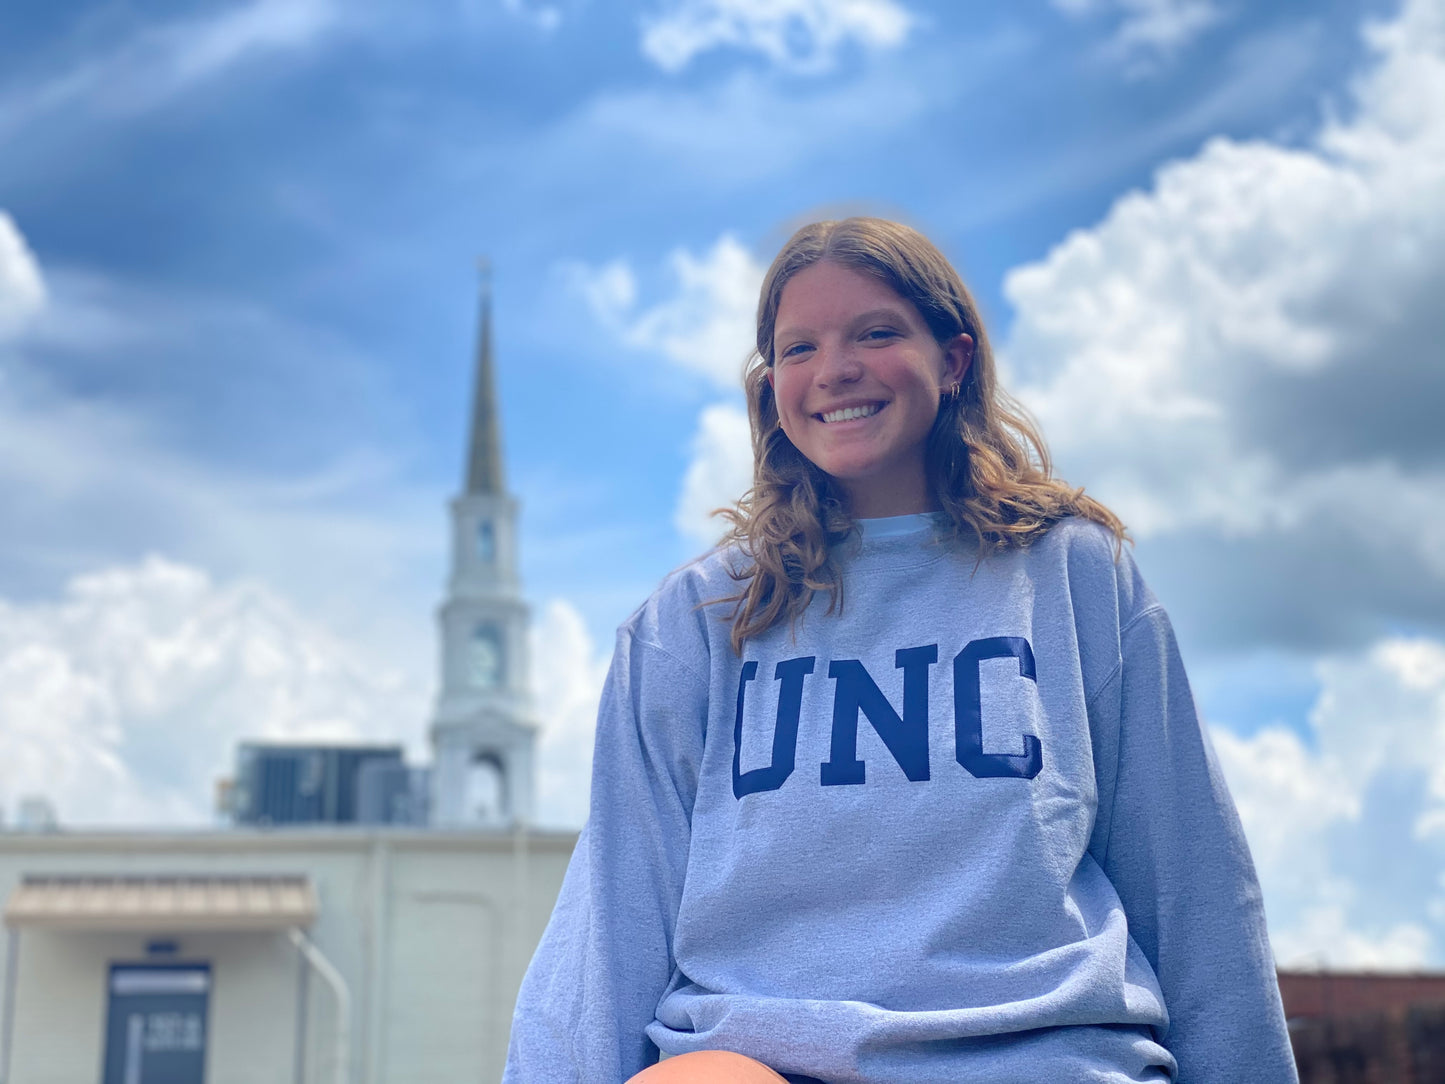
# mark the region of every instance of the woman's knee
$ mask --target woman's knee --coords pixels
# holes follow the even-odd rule
[[[699,1051],[670,1058],[660,1062],[631,1078],[628,1084],[784,1084],[781,1076],[761,1063],[742,1055],[725,1051]]]

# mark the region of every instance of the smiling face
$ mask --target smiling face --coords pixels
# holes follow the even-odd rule
[[[878,278],[825,260],[798,271],[785,283],[779,300],[773,340],[773,366],[769,373],[784,434],[813,464],[838,481],[848,496],[852,516],[866,518],[928,511],[938,507],[928,485],[925,461],[927,442],[943,394],[964,376],[972,354],[972,339],[963,333],[940,345],[915,306]]]

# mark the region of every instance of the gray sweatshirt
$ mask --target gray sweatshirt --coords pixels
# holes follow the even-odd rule
[[[1112,536],[1092,522],[1066,520],[1027,549],[983,559],[939,541],[927,516],[899,535],[857,537],[839,547],[845,606],[830,616],[819,596],[794,629],[783,624],[731,651],[727,607],[702,605],[733,591],[737,552],[720,550],[673,574],[621,628],[599,712],[590,810],[553,915],[520,990],[504,1082],[618,1084],[666,1053],[725,1048],[834,1084],[880,1084],[1177,1081],[1187,1084],[1285,1084],[1296,1081],[1255,874],[1238,819],[1192,699],[1169,622],[1126,553],[1115,562]]]

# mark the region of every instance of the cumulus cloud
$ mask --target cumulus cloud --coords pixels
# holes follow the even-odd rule
[[[578,829],[587,816],[596,717],[611,650],[599,652],[576,608],[562,600],[551,600],[531,627],[533,669],[532,682],[536,707],[542,726],[538,748],[536,820],[542,825]]]
[[[1004,288],[1018,315],[1002,354],[1014,386],[1041,420],[1064,473],[1118,507],[1139,536],[1181,538],[1200,531],[1262,550],[1314,547],[1320,569],[1343,569],[1341,581],[1313,584],[1385,615],[1423,591],[1438,613],[1445,596],[1440,554],[1445,532],[1445,436],[1434,414],[1445,393],[1438,343],[1445,334],[1445,195],[1445,9],[1435,0],[1409,0],[1396,21],[1367,29],[1375,61],[1355,84],[1349,117],[1330,121],[1303,147],[1216,139],[1194,157],[1161,168],[1151,189],[1124,195],[1097,226],[1071,234],[1042,261],[1011,272]],[[1390,562],[1375,560],[1383,541],[1396,554]],[[1311,562],[1296,562],[1300,576],[1311,574]]]
[[[683,370],[700,374],[722,389],[740,389],[742,368],[752,346],[755,311],[764,269],[732,234],[724,234],[700,256],[680,247],[667,258],[673,294],[649,308],[637,309],[637,278],[628,262],[617,260],[595,269],[575,263],[564,269],[565,276],[600,321],[615,331],[626,346],[659,354]]]
[[[69,824],[203,824],[212,821],[213,782],[232,768],[235,744],[239,739],[416,740],[425,721],[426,701],[418,684],[302,616],[290,602],[257,582],[217,583],[199,569],[154,556],[138,564],[107,568],[70,579],[60,600],[20,604],[0,600],[0,698],[5,724],[0,730],[0,799],[8,804],[28,794],[44,794]]]
[[[9,215],[0,210],[0,340],[16,332],[43,307],[46,295],[44,282],[38,265],[24,238]]]
[[[1330,656],[1318,664],[1320,691],[1309,718],[1308,743],[1291,730],[1270,726],[1247,738],[1216,727],[1213,738],[1241,815],[1261,877],[1277,956],[1285,964],[1360,967],[1417,967],[1438,962],[1445,947],[1445,888],[1437,877],[1445,858],[1445,643],[1425,638],[1390,638],[1361,653]]]
[[[0,808],[39,794],[54,804],[63,823],[73,825],[200,825],[213,822],[214,781],[231,772],[239,740],[395,741],[407,744],[411,757],[429,757],[421,739],[431,705],[423,681],[303,615],[295,604],[257,581],[218,582],[200,569],[156,556],[137,564],[103,569],[71,578],[58,601],[0,603]],[[576,829],[586,817],[595,717],[610,654],[597,650],[578,611],[566,601],[552,600],[532,627],[533,689],[541,729],[538,752],[538,823]]]
[[[1438,426],[1418,413],[1417,400],[1439,401],[1445,374],[1432,360],[1440,319],[1431,300],[1445,275],[1445,77],[1439,5],[1417,0],[1398,24],[1370,34],[1382,61],[1358,86],[1358,117],[1327,126],[1312,149],[1295,150],[1260,142],[1213,141],[1195,158],[1165,166],[1151,191],[1127,194],[1098,226],[1073,234],[1039,263],[1010,272],[1004,288],[1019,313],[1006,355],[1061,451],[1097,447],[1099,460],[1129,464],[1122,484],[1139,491],[1132,509],[1155,530],[1206,522],[1247,529],[1299,513],[1310,501],[1302,486],[1317,472],[1409,451],[1439,461],[1445,448]],[[1139,449],[1163,445],[1168,457],[1158,478],[1139,467]],[[1184,502],[1176,499],[1177,483],[1195,477]]]
[[[731,401],[713,403],[701,411],[673,521],[682,536],[703,546],[715,544],[724,526],[709,513],[736,501],[750,485],[752,472],[749,427],[740,397],[742,369],[753,348],[757,302],[765,269],[733,235],[724,233],[702,256],[677,248],[668,259],[672,293],[654,305],[639,309],[637,278],[628,262],[618,260],[594,269],[575,264],[565,269],[568,280],[601,322],[612,328],[626,345],[660,355],[680,369],[706,377],[713,390],[734,392]]]
[[[719,508],[729,506],[751,486],[753,469],[749,420],[745,411],[733,404],[714,404],[704,409],[700,416],[674,518],[674,525],[683,536],[703,547],[715,545],[727,525],[712,513]]]
[[[1143,65],[1172,56],[1221,18],[1222,12],[1212,0],[1053,0],[1054,7],[1072,16],[1105,16],[1115,18],[1117,23],[1107,51],[1110,57],[1126,61],[1136,73],[1145,69]]]
[[[780,67],[799,72],[819,72],[831,69],[844,45],[852,43],[875,49],[901,46],[915,22],[910,13],[894,0],[674,0],[660,13],[643,20],[641,47],[646,56],[668,73],[682,70],[698,55],[719,48],[729,47],[759,53]]]

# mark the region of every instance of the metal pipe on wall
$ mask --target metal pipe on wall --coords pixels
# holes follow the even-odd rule
[[[294,1084],[306,1084],[307,1036],[309,997],[309,983],[310,965],[303,952],[298,954],[297,999],[295,1046]]]
[[[0,1084],[8,1084],[11,1078],[10,1074],[13,1048],[15,1001],[18,977],[19,930],[12,927],[8,932],[4,995],[3,1017],[0,1021]]]
[[[300,928],[293,927],[288,932],[291,940],[333,991],[337,1004],[338,1016],[335,1059],[336,1075],[336,1084],[350,1084],[351,993],[343,977]]]
[[[386,1071],[387,1007],[388,987],[390,978],[392,853],[390,844],[380,831],[373,841],[371,849],[371,875],[370,938],[371,966],[368,986],[366,990],[368,1025],[367,1045],[364,1051],[366,1062],[362,1078],[365,1084],[382,1084]]]

